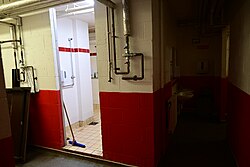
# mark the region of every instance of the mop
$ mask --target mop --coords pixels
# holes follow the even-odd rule
[[[69,144],[72,144],[70,145],[75,146],[84,148],[87,147],[83,144],[79,143],[75,140],[75,138],[71,125],[68,114],[66,107],[64,102],[63,101],[63,105],[66,116],[69,126],[70,130],[73,140],[71,140],[73,141],[69,140]]]

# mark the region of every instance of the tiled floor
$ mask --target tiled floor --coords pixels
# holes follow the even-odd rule
[[[62,149],[67,150],[82,153],[91,154],[97,156],[103,156],[102,149],[102,145],[101,126],[100,115],[100,111],[99,109],[95,109],[94,114],[94,122],[98,122],[98,124],[94,125],[88,125],[83,127],[73,128],[73,130],[75,137],[76,141],[79,143],[86,145],[86,148],[76,147],[78,146],[73,146],[67,142],[67,145]],[[71,134],[69,130],[66,130],[66,137],[72,138]]]

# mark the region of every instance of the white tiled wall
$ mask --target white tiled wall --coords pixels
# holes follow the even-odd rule
[[[91,54],[79,52],[77,53],[73,53],[73,66],[75,79],[74,80],[74,86],[63,90],[63,97],[68,109],[69,114],[71,117],[71,123],[75,123],[79,121],[84,121],[93,116],[93,105],[91,76],[90,55]],[[57,20],[58,36],[58,43],[59,47],[64,47],[68,48],[70,47],[69,43],[68,38],[72,38],[72,48],[78,48],[89,49],[89,43],[88,24],[80,20],[76,19],[61,18]],[[69,78],[72,76],[71,66],[70,59],[70,52],[59,52],[60,60],[61,70],[66,71]],[[73,81],[71,81],[67,84],[69,84]]]
[[[100,85],[100,91],[129,92],[153,92],[153,65],[152,42],[152,25],[151,4],[151,0],[138,0],[136,1],[130,1],[131,23],[131,29],[132,33],[131,42],[131,52],[142,52],[145,56],[145,79],[141,81],[125,81],[121,79],[122,76],[113,75],[114,80],[110,84],[108,81],[108,58],[106,26],[106,8],[104,5],[97,2],[95,6],[96,29],[98,61],[98,69]],[[119,39],[117,39],[117,48],[118,52],[117,57],[121,57],[122,53],[124,53],[123,46],[124,48],[123,33],[122,18],[120,5],[122,1],[118,0],[113,1],[119,6],[116,12],[116,24],[117,22],[116,31],[118,37],[119,35]],[[140,62],[136,57],[135,60],[132,60],[131,67],[132,73],[128,76],[139,75],[140,69]],[[117,62],[120,67],[125,60]]]
[[[56,79],[59,76],[56,76],[54,62],[55,62],[53,53],[52,42],[51,30],[50,25],[49,16],[48,12],[44,13],[26,17],[23,18],[23,36],[25,52],[25,57],[27,65],[32,65],[36,69],[38,80],[38,84],[40,89],[45,90],[54,90],[58,89],[56,83]],[[3,46],[3,63],[5,75],[6,87],[12,87],[11,74],[11,69],[14,68],[14,62],[13,49],[11,49],[11,44],[7,44]],[[9,30],[8,26],[0,26],[0,34],[1,40],[7,40],[11,39]]]
[[[32,65],[37,69],[38,80],[39,88],[45,90],[53,90],[57,89],[56,80],[57,77],[55,72],[55,68],[54,63],[55,65],[54,55],[52,45],[52,39],[50,23],[49,17],[49,13],[47,12],[45,13],[39,14],[31,16],[25,17],[23,19],[23,27],[24,41],[27,64]]]
[[[99,79],[97,78],[93,78],[95,79],[92,79],[92,86],[93,98],[93,102],[94,104],[98,104],[100,103],[99,98]],[[92,78],[95,72],[96,73],[97,71],[97,76],[98,78],[98,73],[97,63],[98,55],[96,56],[92,56],[90,57],[91,61],[91,68],[92,72],[91,70]],[[90,38],[90,53],[96,53],[96,38],[95,33],[91,33],[89,34]]]
[[[230,29],[231,30],[230,57],[229,76],[230,82],[231,82],[241,89],[249,94],[250,94],[250,12],[249,14],[250,6],[250,1],[245,1],[245,3],[243,6],[233,18]]]

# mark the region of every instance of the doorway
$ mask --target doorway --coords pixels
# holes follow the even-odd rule
[[[62,101],[65,106],[64,115],[65,145],[63,149],[68,151],[86,154],[90,154],[96,156],[103,156],[102,149],[101,126],[99,100],[99,87],[98,82],[97,61],[95,33],[94,2],[93,0],[88,0],[56,7],[55,9],[56,13],[56,25],[55,27],[58,45],[59,55],[58,53],[59,66],[58,64],[60,78],[61,78],[60,82]],[[85,148],[72,145],[68,143],[74,139],[71,133],[69,124],[71,125],[76,141],[86,146]],[[70,121],[68,121],[65,112],[66,110]]]

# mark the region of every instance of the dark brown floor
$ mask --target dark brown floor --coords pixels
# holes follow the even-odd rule
[[[175,132],[171,138],[171,140],[167,154],[160,164],[160,167],[166,166],[167,167],[237,167],[233,156],[227,143],[226,136],[226,123],[220,123],[216,118],[216,114],[209,111],[213,110],[210,104],[206,103],[206,98],[202,105],[202,101],[198,101],[198,105],[196,105],[196,108],[187,112],[182,112],[179,118],[177,127]]]

